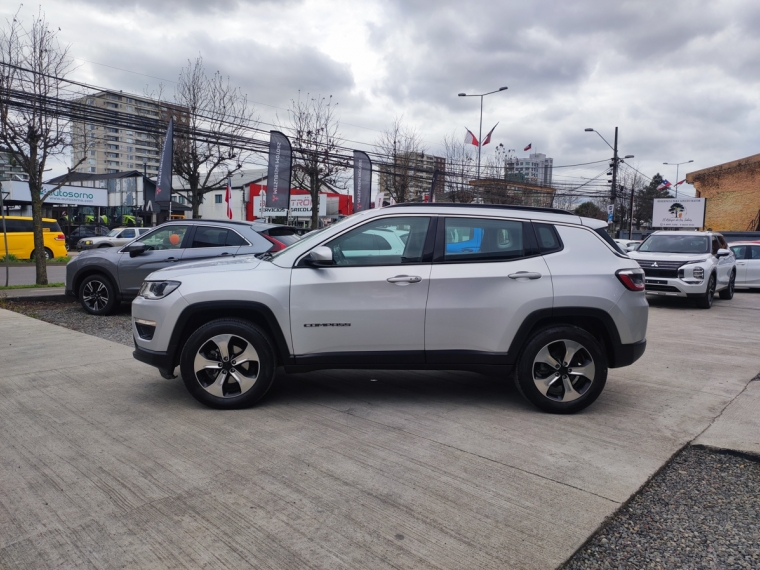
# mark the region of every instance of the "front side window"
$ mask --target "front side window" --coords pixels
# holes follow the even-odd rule
[[[147,246],[148,250],[180,249],[181,245],[189,226],[182,225],[173,225],[171,226],[159,229],[143,237],[139,241]]]
[[[400,217],[374,220],[328,242],[326,246],[333,250],[333,258],[338,266],[376,265],[396,265],[422,262],[423,250],[430,221],[428,217]]]
[[[444,261],[508,260],[527,256],[524,237],[524,223],[520,221],[491,219],[459,218],[445,218],[445,240]]]
[[[736,259],[744,259],[746,254],[747,246],[733,246],[730,248],[735,255]],[[760,248],[758,248],[759,250],[760,252]]]
[[[126,229],[125,231],[124,229],[120,236],[122,238],[133,238],[137,235],[134,229]]]

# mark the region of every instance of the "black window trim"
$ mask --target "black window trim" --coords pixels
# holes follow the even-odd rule
[[[534,220],[532,222],[536,243],[541,255],[547,255],[563,251],[564,249],[564,244],[556,228],[554,223],[544,221]],[[541,246],[538,234],[538,230],[537,226],[546,226],[551,230],[554,235],[559,247],[544,250]]]
[[[197,224],[191,224],[193,229],[192,233],[192,237],[186,249],[212,249],[232,247],[245,247],[253,245],[248,240],[238,232],[231,227],[225,225],[209,223],[201,223]],[[210,227],[228,230],[233,232],[239,236],[245,243],[244,245],[232,246],[225,245],[221,246],[213,246],[201,248],[193,248],[192,246],[196,232],[198,227]]]
[[[433,263],[437,264],[486,263],[508,263],[536,257],[541,255],[538,246],[534,232],[532,228],[533,221],[521,218],[517,218],[494,216],[484,216],[456,214],[440,214],[439,219],[438,228],[433,259]],[[524,224],[523,237],[525,244],[526,255],[518,257],[503,259],[498,258],[486,259],[468,259],[464,257],[460,259],[445,259],[445,220],[448,218],[460,218],[478,220],[488,219],[493,220],[520,222]],[[531,228],[525,228],[526,223]]]

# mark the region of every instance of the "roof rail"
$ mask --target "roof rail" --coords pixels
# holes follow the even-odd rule
[[[412,207],[457,207],[489,209],[501,209],[525,211],[532,211],[576,216],[576,214],[566,210],[544,207],[538,207],[518,205],[475,204],[451,203],[444,202],[436,203],[414,202],[406,202],[404,203],[399,203],[384,207],[385,208]]]

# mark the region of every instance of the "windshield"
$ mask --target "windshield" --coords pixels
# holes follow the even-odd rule
[[[114,237],[118,235],[121,231],[121,229],[112,229],[107,235],[107,237]]]
[[[640,252],[682,253],[689,254],[701,254],[710,252],[710,242],[707,236],[689,235],[680,236],[678,235],[650,235],[642,244],[638,250]]]

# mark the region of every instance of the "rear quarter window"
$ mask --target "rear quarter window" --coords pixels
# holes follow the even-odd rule
[[[594,231],[601,236],[604,241],[609,245],[617,252],[623,255],[626,255],[616,242],[609,235],[605,228],[600,228]]]
[[[534,223],[533,226],[538,244],[540,253],[545,254],[560,251],[563,247],[562,243],[556,230],[553,225],[544,223]]]

